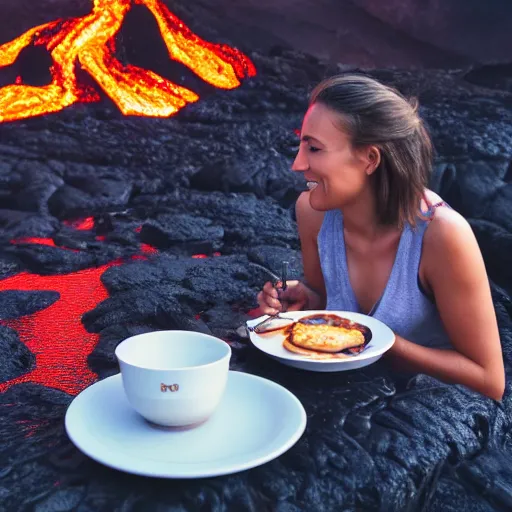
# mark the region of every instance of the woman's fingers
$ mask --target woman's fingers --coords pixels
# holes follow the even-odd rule
[[[257,298],[258,303],[263,314],[274,315],[284,311],[297,311],[303,308],[307,301],[307,297],[301,283],[295,280],[289,282],[287,288],[283,291],[278,282],[277,287],[270,282],[265,283],[262,290],[258,293]]]
[[[270,282],[266,282],[263,288],[263,292],[264,292],[271,297],[278,299],[278,293],[276,289],[272,283]]]
[[[282,309],[282,305],[278,297],[278,293],[272,283],[266,282],[263,288],[263,299],[267,307],[272,311],[266,314],[277,314]]]
[[[301,283],[297,281],[292,281],[294,282],[290,282],[286,289],[287,290],[277,289],[278,298],[286,300],[290,302],[294,302],[303,300],[305,293],[304,289]]]
[[[260,309],[263,314],[274,315],[278,313],[281,309],[281,305],[279,301],[271,297],[265,292],[262,291],[258,293],[257,299]]]
[[[287,310],[288,311],[298,311],[302,310],[306,302],[305,300],[300,300],[293,302],[289,303]]]

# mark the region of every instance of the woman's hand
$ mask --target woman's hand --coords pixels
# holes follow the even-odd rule
[[[315,298],[316,294],[303,283],[297,280],[287,281],[287,288],[283,290],[280,282],[275,286],[270,282],[265,283],[262,291],[258,294],[257,298],[262,314],[275,315],[284,311],[296,311],[301,310],[310,305]]]

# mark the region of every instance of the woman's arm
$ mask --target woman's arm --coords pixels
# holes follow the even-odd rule
[[[324,213],[312,209],[309,202],[309,192],[303,192],[296,201],[296,214],[298,230],[301,246],[305,283],[312,293],[308,293],[309,297],[308,303],[305,306],[306,309],[323,309],[326,304],[326,294],[325,285],[320,263],[317,241],[317,237],[322,224]]]
[[[445,382],[455,384],[462,384],[476,391],[496,400],[501,400],[503,395],[505,382],[503,374],[493,372],[459,352],[454,350],[437,349],[425,347],[409,341],[399,336],[396,336],[395,344],[389,352],[389,356],[395,365],[402,370],[406,369],[411,372],[427,374]]]
[[[422,261],[424,281],[434,297],[441,319],[455,350],[434,349],[415,344],[397,336],[395,344],[389,352],[390,357],[401,366],[413,371],[425,373],[447,382],[462,384],[496,400],[501,400],[505,386],[505,374],[496,317],[483,258],[471,228],[464,218],[454,211],[447,208],[439,208],[425,234]]]
[[[274,315],[284,310],[294,311],[303,309],[310,310],[324,309],[326,304],[326,297],[325,286],[319,258],[317,243],[317,236],[323,220],[323,213],[313,210],[309,203],[309,192],[303,192],[299,197],[296,203],[296,216],[301,246],[305,283],[297,281],[288,281],[288,285],[285,291],[276,289],[275,283],[267,282],[258,294],[257,298],[262,314]]]

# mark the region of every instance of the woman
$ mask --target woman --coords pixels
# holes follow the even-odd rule
[[[366,76],[344,75],[325,80],[314,89],[303,121],[300,146],[292,170],[304,174],[309,191],[302,193],[295,205],[303,258],[305,282],[291,281],[284,292],[267,283],[257,297],[262,313],[271,315],[283,310],[320,309],[356,311],[373,316],[386,324],[395,332],[396,342],[387,354],[403,370],[425,373],[447,382],[461,384],[499,401],[504,394],[505,376],[496,318],[483,259],[471,228],[464,218],[445,204],[441,198],[426,188],[431,170],[432,149],[430,140],[416,109],[396,91]]]

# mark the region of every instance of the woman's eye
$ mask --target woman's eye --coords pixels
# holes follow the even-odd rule
[[[316,147],[312,146],[309,146],[308,149],[309,151],[314,153],[320,151],[320,149]]]

